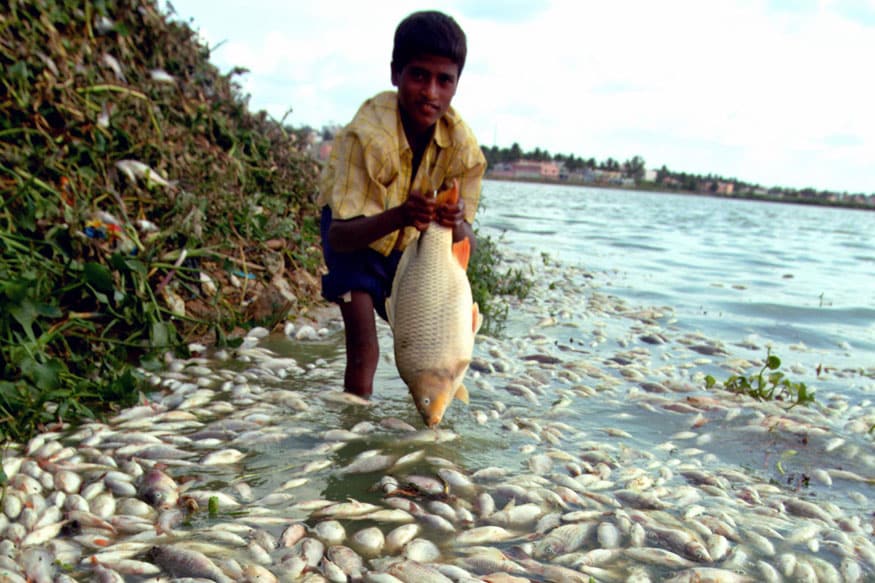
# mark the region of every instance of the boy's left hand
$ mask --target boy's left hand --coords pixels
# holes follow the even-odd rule
[[[436,210],[435,221],[442,226],[446,228],[455,229],[465,220],[464,211],[464,200],[460,198],[456,204],[439,206]]]

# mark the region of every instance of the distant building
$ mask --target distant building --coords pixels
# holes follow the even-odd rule
[[[523,160],[520,160],[508,163],[499,163],[489,170],[489,174],[494,177],[499,178],[532,179],[551,179],[558,180],[560,176],[560,166],[554,162],[545,161]]]
[[[596,183],[620,185],[623,181],[624,177],[623,173],[619,170],[610,170],[596,169],[592,171]]]
[[[734,192],[734,185],[735,184],[721,181],[717,181],[715,192],[718,194],[728,196],[732,196]]]

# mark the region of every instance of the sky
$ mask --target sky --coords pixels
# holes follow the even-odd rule
[[[237,77],[253,111],[262,110],[294,127],[346,125],[366,98],[389,89],[392,40],[397,23],[414,10],[437,9],[453,16],[467,33],[468,57],[452,104],[473,129],[481,145],[541,150],[603,161],[609,157],[621,162],[640,155],[649,169],[666,166],[673,171],[715,175],[770,186],[875,194],[875,19],[875,0],[436,0],[428,4],[407,1],[174,0],[172,17],[189,23],[211,50],[211,61],[223,72],[241,66],[249,72]]]

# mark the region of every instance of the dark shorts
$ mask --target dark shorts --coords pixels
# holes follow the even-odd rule
[[[326,206],[322,208],[321,223],[321,233],[324,259],[329,272],[322,277],[322,295],[326,300],[337,303],[343,303],[342,295],[353,290],[365,291],[371,296],[376,310],[380,317],[386,320],[385,301],[391,293],[392,282],[401,256],[401,251],[392,251],[388,257],[370,248],[348,252],[335,252],[328,243],[327,235],[332,219],[330,207]]]

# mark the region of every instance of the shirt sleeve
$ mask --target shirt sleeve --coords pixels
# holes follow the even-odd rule
[[[453,129],[452,141],[453,145],[447,152],[448,157],[447,162],[446,179],[458,178],[459,182],[460,194],[465,203],[465,220],[473,225],[479,203],[482,185],[482,179],[486,169],[486,159],[471,129],[463,121],[459,120]]]
[[[465,203],[465,218],[468,223],[473,225],[479,204],[482,185],[482,180],[486,167],[486,160],[478,144],[474,141],[472,136],[471,140],[466,146],[461,156],[463,163],[463,170],[459,179],[460,183],[460,193]]]
[[[384,157],[379,149],[363,143],[360,136],[355,132],[345,132],[335,145],[336,155],[332,161],[331,167],[323,184],[325,191],[325,203],[330,206],[333,216],[339,219],[348,219],[360,216],[372,216],[385,210],[386,188],[379,176],[386,168]]]

